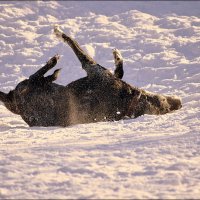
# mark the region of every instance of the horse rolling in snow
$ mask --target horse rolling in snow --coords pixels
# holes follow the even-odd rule
[[[121,80],[123,76],[123,59],[118,49],[113,50],[114,59],[116,68],[113,74],[107,69],[97,63],[85,52],[82,49],[76,41],[60,30],[58,26],[55,26],[54,31],[55,35],[65,43],[70,46],[81,63],[83,68],[86,72],[87,76],[72,82],[66,86],[59,85],[52,82],[57,79],[60,70],[55,70],[53,74],[46,77],[43,76],[47,71],[53,68],[57,63],[59,56],[57,55],[53,57],[47,62],[45,66],[32,75],[27,79],[19,83],[15,89],[6,94],[7,93],[0,92],[0,100],[4,103],[5,107],[13,113],[20,115],[25,122],[30,126],[63,126],[63,127],[75,124],[96,122],[103,121],[111,121],[130,118],[135,118],[145,114],[162,115],[177,110],[181,108],[181,103],[180,99],[176,97],[150,93],[132,86]]]

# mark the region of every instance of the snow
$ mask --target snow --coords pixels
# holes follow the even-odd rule
[[[29,128],[20,117],[9,112],[1,102],[0,107],[0,198],[6,199],[79,198],[119,198],[123,199],[128,198],[166,198],[199,198],[200,194],[200,107],[200,59],[199,55],[200,49],[200,2],[167,2],[117,2],[105,1],[94,2],[42,1],[22,2],[2,1],[0,7],[0,91],[7,92],[12,89],[21,81],[45,64],[48,59],[57,53],[62,56],[55,68],[62,68],[60,76],[56,82],[65,85],[85,75],[78,60],[69,47],[57,40],[53,34],[53,26],[57,24],[61,25],[62,30],[76,39],[82,46],[99,63],[112,71],[114,70],[114,62],[112,51],[115,48],[119,49],[124,59],[125,74],[123,79],[131,84],[149,91],[165,94],[176,95],[182,98],[183,106],[181,110],[161,116],[150,116],[146,115],[133,120],[122,120],[118,122],[107,122],[75,125],[66,128],[56,127],[43,128],[39,127]]]

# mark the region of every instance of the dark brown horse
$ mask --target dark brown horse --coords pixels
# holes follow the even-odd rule
[[[116,67],[114,75],[108,70],[95,62],[91,57],[84,52],[76,41],[62,32],[58,27],[55,27],[54,31],[57,37],[61,39],[70,46],[82,64],[82,68],[86,71],[87,75],[86,77],[79,79],[65,86],[59,85],[52,82],[57,79],[59,70],[55,70],[51,76],[44,77],[44,74],[55,66],[60,56],[57,55],[50,59],[47,64],[27,79],[19,83],[14,90],[11,91],[7,94],[0,91],[0,101],[2,101],[8,110],[21,116],[24,121],[30,126],[68,126],[73,124],[97,122],[100,121],[110,121],[128,118],[134,118],[146,114],[154,114],[156,115],[165,114],[181,108],[181,102],[179,98],[157,94],[150,93],[132,86],[120,79],[123,77],[123,60],[119,51],[114,49],[113,53]]]

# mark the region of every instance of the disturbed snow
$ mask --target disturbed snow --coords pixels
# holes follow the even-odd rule
[[[183,103],[183,108],[179,111],[161,116],[143,116],[133,120],[76,125],[65,128],[55,127],[44,128],[38,127],[29,128],[20,117],[9,112],[1,102],[0,107],[0,198],[108,198],[200,198],[200,120],[200,67],[200,38],[199,2],[189,2],[190,6],[186,10],[187,2],[153,2],[149,3],[139,2],[41,2],[36,2],[1,2],[0,9],[0,45],[1,49],[0,62],[0,90],[6,92],[12,89],[22,80],[26,78],[42,66],[51,57],[57,53],[63,55],[56,67],[62,69],[61,74],[56,82],[65,85],[85,75],[71,49],[57,40],[52,33],[53,25],[58,23],[65,32],[74,37],[95,60],[112,71],[114,70],[114,63],[112,53],[113,48],[119,48],[124,58],[125,74],[123,80],[143,89],[153,92],[181,96]]]

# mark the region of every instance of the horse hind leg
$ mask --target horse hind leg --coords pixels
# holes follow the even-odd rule
[[[46,77],[45,76],[45,81],[48,83],[50,83],[56,80],[58,77],[61,69],[58,69],[54,71],[54,73]]]
[[[115,66],[116,67],[114,71],[114,76],[120,79],[122,79],[124,74],[123,65],[123,58],[119,50],[115,48],[114,50],[113,48],[113,54],[114,58]]]
[[[46,64],[46,65],[41,68],[32,75],[29,77],[29,79],[34,81],[40,79],[40,78],[44,78],[44,74],[51,69],[56,66],[58,59],[59,61],[60,56],[58,55],[56,55],[50,59]],[[58,73],[56,70],[54,73],[55,77]]]

